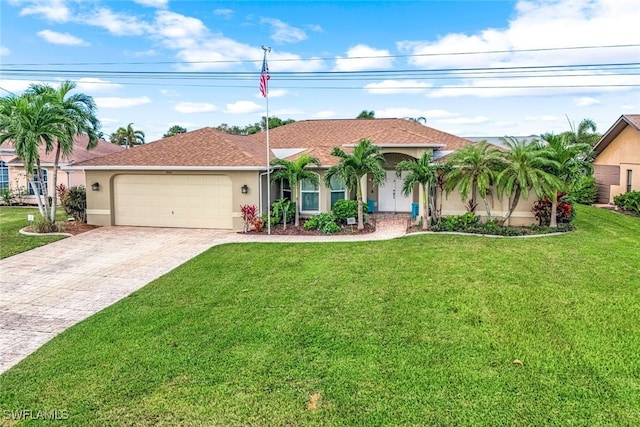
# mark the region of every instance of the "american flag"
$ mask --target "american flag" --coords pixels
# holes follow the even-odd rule
[[[265,96],[266,98],[268,91],[268,83],[267,83],[270,78],[269,73],[269,71],[266,58],[266,50],[265,53],[262,68],[260,79],[260,92],[264,98]]]

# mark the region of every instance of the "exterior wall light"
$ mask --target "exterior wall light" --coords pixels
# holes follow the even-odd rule
[[[94,182],[96,183],[93,183],[91,187],[93,191],[99,191],[100,187],[100,184],[98,182]]]
[[[249,188],[246,184],[241,187],[242,194],[247,194],[249,190]]]

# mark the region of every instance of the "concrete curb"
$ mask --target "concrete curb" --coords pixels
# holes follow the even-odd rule
[[[38,233],[25,231],[26,227],[19,230],[19,233],[28,236],[62,236],[71,237],[74,235],[73,234],[61,232],[51,233]]]
[[[551,236],[557,236],[566,235],[568,232],[559,232],[553,233],[539,234],[516,236],[508,236],[494,235],[473,233],[453,232],[438,232],[425,231],[421,232],[417,232],[407,233],[406,236],[417,235],[449,235],[470,236],[474,236],[490,238],[505,238],[509,239],[528,238],[535,238]]]

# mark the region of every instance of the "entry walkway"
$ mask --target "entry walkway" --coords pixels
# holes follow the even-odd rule
[[[312,242],[382,240],[403,236],[406,231],[406,221],[378,220],[376,233],[348,236],[290,236],[243,234],[220,230],[125,227],[103,227],[7,258],[0,261],[0,375],[64,330],[116,302],[213,246],[236,242]]]

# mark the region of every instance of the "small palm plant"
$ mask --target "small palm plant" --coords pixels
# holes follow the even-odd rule
[[[413,191],[413,189],[418,183],[421,187],[421,194],[423,215],[422,216],[422,230],[428,230],[430,221],[429,210],[429,195],[431,188],[436,184],[438,177],[438,165],[432,163],[432,153],[426,152],[418,159],[404,160],[399,162],[396,166],[397,175],[400,176],[402,172],[408,172],[403,182],[402,192],[405,196],[409,196]]]

